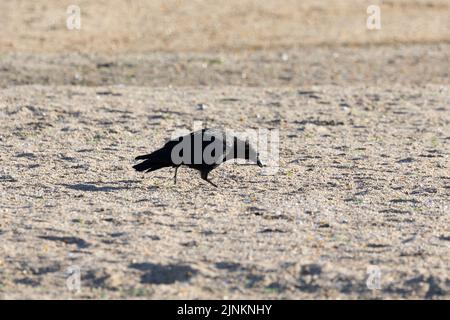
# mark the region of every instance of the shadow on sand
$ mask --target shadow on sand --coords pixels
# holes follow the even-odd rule
[[[93,192],[110,192],[135,188],[131,184],[137,183],[141,181],[135,180],[121,180],[114,182],[99,183],[93,182],[82,183],[70,184],[61,184],[66,188],[78,191]]]
[[[193,276],[195,276],[198,272],[194,269],[187,265],[178,264],[170,264],[166,265],[149,263],[134,263],[128,266],[131,268],[139,270],[144,272],[141,276],[141,283],[154,284],[170,284],[178,281],[183,282],[187,281]]]

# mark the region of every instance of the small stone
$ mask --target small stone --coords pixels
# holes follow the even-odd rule
[[[199,110],[206,110],[208,107],[209,106],[203,103],[199,103],[196,105],[196,109]]]

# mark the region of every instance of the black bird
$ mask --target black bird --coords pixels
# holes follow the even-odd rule
[[[136,157],[135,160],[146,160],[133,166],[134,170],[150,172],[166,167],[175,167],[174,183],[176,184],[177,172],[178,168],[182,165],[198,170],[201,174],[201,178],[216,187],[218,186],[208,179],[208,173],[224,162],[231,159],[245,159],[253,162],[261,167],[263,166],[259,158],[259,154],[250,145],[248,140],[243,141],[237,137],[222,130],[214,129],[202,129],[189,134],[169,141],[161,148],[149,154]]]

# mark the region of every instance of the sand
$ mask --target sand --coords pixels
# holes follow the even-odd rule
[[[337,7],[325,1],[288,2],[281,7],[272,1],[229,1],[221,7],[200,1],[152,1],[148,11],[136,4],[123,11],[124,1],[105,2],[80,2],[86,25],[74,36],[56,21],[66,10],[57,1],[7,2],[0,4],[0,19],[7,22],[0,46],[0,298],[73,299],[79,298],[172,299],[291,299],[310,298],[333,299],[450,299],[450,137],[449,52],[448,3],[444,1],[384,1],[385,27],[376,36],[357,26],[366,17],[364,1],[347,1]],[[279,167],[269,176],[259,167],[228,162],[210,173],[217,189],[201,180],[197,171],[180,168],[177,185],[173,185],[173,168],[146,174],[133,171],[134,157],[156,149],[180,130],[192,130],[195,122],[237,130],[266,129],[279,134]],[[310,18],[308,28],[294,28],[301,16]],[[98,8],[104,9],[103,19],[93,19]],[[417,17],[406,32],[401,26]],[[340,19],[325,19],[339,11]],[[199,111],[198,104],[204,103],[208,107]],[[162,21],[172,28],[161,28]]]

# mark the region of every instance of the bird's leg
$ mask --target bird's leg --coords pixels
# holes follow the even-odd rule
[[[210,171],[204,171],[202,172],[201,173],[201,178],[209,183],[215,187],[218,188],[218,186],[216,184],[209,180],[207,176],[208,176],[209,172]]]
[[[180,166],[176,166],[175,169],[174,180],[174,184],[178,183],[177,182],[177,171],[179,167]]]

